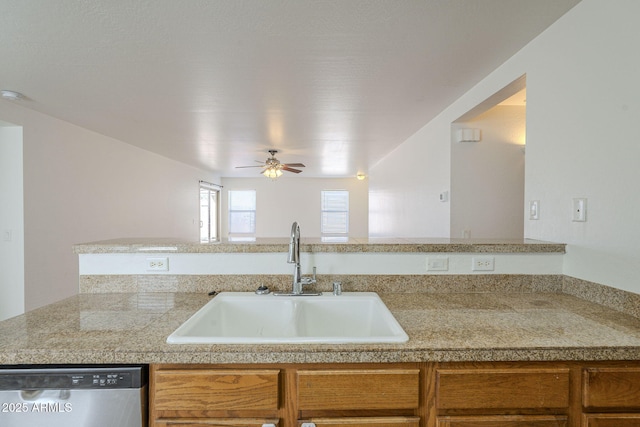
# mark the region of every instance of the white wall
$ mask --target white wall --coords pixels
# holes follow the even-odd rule
[[[370,172],[372,192],[382,187],[388,194],[417,194],[416,181],[424,183],[424,191],[431,191],[434,186],[448,185],[449,166],[441,166],[449,143],[449,129],[453,121],[523,74],[527,75],[527,146],[525,174],[525,204],[530,200],[540,200],[540,221],[525,220],[525,237],[568,243],[564,274],[640,293],[640,201],[636,189],[640,179],[640,145],[637,135],[637,125],[640,121],[640,57],[637,53],[640,37],[637,18],[640,14],[640,3],[636,0],[583,0],[579,4],[538,37],[445,110]],[[404,221],[417,230],[416,236],[425,236],[424,219],[440,211],[437,202],[428,203],[406,196],[403,201]],[[424,168],[408,176],[398,176],[390,185],[378,186],[378,177],[384,177],[388,170],[402,167],[403,159],[423,159]],[[572,197],[588,197],[588,222],[571,223],[570,210]],[[429,183],[432,167],[440,170],[436,181]],[[397,224],[391,224],[384,232],[394,234]],[[438,228],[448,227],[448,222],[443,220]]]
[[[78,289],[78,257],[72,253],[72,244],[112,238],[168,236],[196,241],[198,237],[199,179],[215,181],[216,177],[185,165],[22,107],[17,103],[0,100],[0,119],[23,126],[24,172],[25,280],[26,310],[32,309],[77,293]]]
[[[449,237],[449,203],[439,202],[439,193],[449,190],[450,153],[449,145],[440,143],[450,141],[450,128],[427,125],[398,147],[384,159],[370,170],[369,181],[369,236],[374,237]]]
[[[526,222],[526,235],[535,238],[569,242],[564,274],[640,293],[640,200],[638,196],[640,147],[637,129],[640,122],[640,57],[637,53],[640,45],[640,28],[636,22],[640,12],[640,2],[633,0],[616,0],[610,1],[584,0],[557,25],[553,27],[527,49],[529,68],[527,75],[527,160],[525,200],[540,199],[541,220]],[[588,201],[587,223],[571,222],[571,199],[575,197],[586,197]]]
[[[0,122],[0,321],[23,313],[25,308],[24,289],[24,241],[23,176],[23,153],[22,128],[17,126],[5,126]]]
[[[289,237],[292,223],[297,220],[300,225],[302,237],[320,237],[321,190],[348,190],[350,197],[350,212],[349,233],[350,237],[366,237],[368,233],[368,180],[359,181],[354,178],[304,178],[299,176],[283,177],[273,180],[265,178],[222,178],[223,192],[221,199],[222,221],[222,237],[226,238],[228,234],[228,216],[224,213],[228,211],[228,190],[256,190],[256,237]]]
[[[471,238],[489,238],[522,239],[524,234],[524,219],[522,213],[524,202],[524,140],[526,124],[526,106],[502,106],[498,105],[471,120],[452,125],[451,166],[451,237],[460,238],[465,237],[465,230]],[[481,142],[457,142],[457,131],[464,128],[481,129]]]

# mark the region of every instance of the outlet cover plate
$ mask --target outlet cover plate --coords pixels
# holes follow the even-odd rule
[[[494,262],[494,257],[486,256],[478,256],[472,258],[472,271],[494,271],[495,267]]]
[[[146,271],[168,271],[169,267],[168,258],[166,257],[156,257],[152,258],[146,258]]]

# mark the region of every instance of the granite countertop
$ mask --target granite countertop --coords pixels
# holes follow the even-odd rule
[[[567,294],[557,293],[385,293],[380,296],[410,337],[408,342],[400,344],[314,345],[170,345],[165,342],[167,336],[211,298],[206,295],[191,293],[114,293],[110,294],[81,294],[0,323],[0,364],[83,363],[313,363],[454,361],[549,360],[640,360],[640,319]]]
[[[432,252],[495,253],[565,253],[565,244],[525,239],[508,240],[500,239],[460,239],[438,238],[349,238],[345,241],[324,241],[319,238],[306,238],[302,237],[300,249],[303,252],[336,252],[340,253],[359,252]],[[77,254],[120,253],[259,253],[272,252],[287,252],[289,238],[260,238],[253,241],[236,242],[227,240],[216,243],[203,243],[171,238],[123,238],[121,239],[107,240],[74,245],[73,250]]]

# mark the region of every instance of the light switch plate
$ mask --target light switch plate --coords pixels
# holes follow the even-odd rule
[[[448,271],[449,259],[446,257],[438,256],[440,257],[427,257],[427,271]]]
[[[540,204],[539,200],[532,200],[530,201],[529,210],[529,219],[532,220],[539,220],[539,204]]]
[[[574,198],[572,201],[572,222],[586,222],[587,206],[587,198]]]

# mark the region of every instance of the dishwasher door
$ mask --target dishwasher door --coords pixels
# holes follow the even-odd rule
[[[61,427],[140,427],[146,424],[146,372],[144,367],[73,367],[37,369],[0,369],[0,427],[30,427],[34,426]]]

